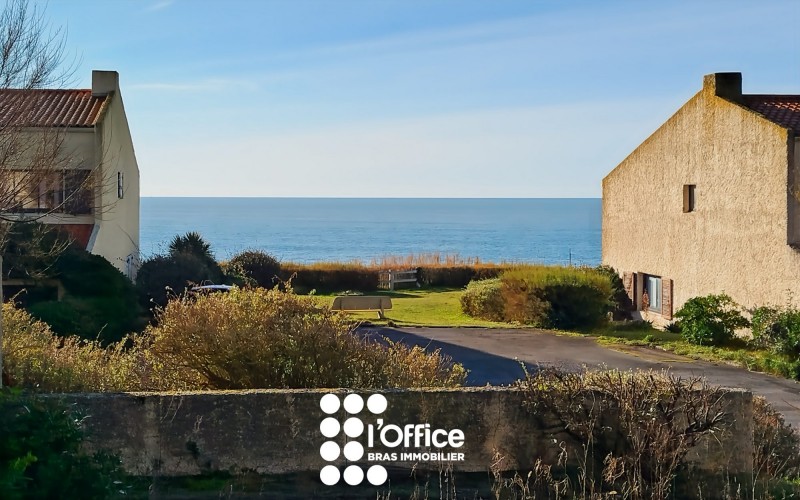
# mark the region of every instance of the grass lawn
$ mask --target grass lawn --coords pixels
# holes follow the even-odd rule
[[[765,350],[752,348],[743,339],[735,339],[723,346],[697,346],[686,341],[678,334],[654,329],[645,324],[632,324],[621,326],[610,326],[588,332],[591,336],[595,336],[599,344],[624,344],[655,347],[696,359],[732,364],[744,367],[750,370],[769,373],[792,379],[800,379],[800,361],[791,359],[787,356],[777,355]]]
[[[391,310],[385,311],[386,319],[380,320],[376,312],[350,313],[355,319],[368,321],[374,324],[404,326],[496,327],[511,328],[516,326],[507,323],[487,321],[473,318],[463,313],[460,305],[461,289],[450,289],[435,288],[431,289],[404,289],[391,292],[387,291],[381,291],[370,293],[365,295],[378,295],[391,297],[393,306]],[[327,304],[331,304],[336,294],[317,296]]]

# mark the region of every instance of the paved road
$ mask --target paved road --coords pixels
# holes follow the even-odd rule
[[[545,331],[459,328],[412,328],[400,329],[373,327],[365,327],[361,331],[369,335],[379,334],[394,340],[431,349],[440,349],[470,370],[467,383],[476,386],[488,384],[499,385],[508,384],[523,376],[523,371],[520,362],[532,367],[539,365],[576,369],[583,367],[602,367],[624,369],[665,369],[678,376],[685,377],[704,376],[710,383],[723,386],[745,388],[763,396],[773,404],[795,428],[800,428],[800,384],[768,375],[756,373],[732,366],[698,361],[658,350],[620,345],[612,348],[602,347],[590,338],[556,335]]]

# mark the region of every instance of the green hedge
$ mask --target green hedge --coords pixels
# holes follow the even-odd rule
[[[300,293],[306,293],[312,290],[316,290],[320,292],[339,292],[347,290],[369,292],[377,290],[379,283],[379,270],[356,266],[349,267],[344,266],[331,269],[308,267],[295,264],[286,264],[281,266],[280,278],[284,281],[288,281],[291,277],[294,290]]]
[[[612,311],[614,290],[611,281],[606,273],[594,269],[553,266],[521,266],[503,272],[498,281],[477,281],[467,287],[467,299],[462,300],[462,308],[466,314],[493,320],[501,319],[543,328],[567,329],[593,327],[606,321],[608,312]]]
[[[503,272],[504,268],[496,267],[473,267],[469,266],[425,267],[417,267],[417,274],[419,283],[425,286],[435,287],[462,288],[466,286],[472,281],[484,280],[498,277]]]

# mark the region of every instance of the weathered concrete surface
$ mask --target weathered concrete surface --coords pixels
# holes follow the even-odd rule
[[[342,400],[348,391],[298,390],[261,390],[254,391],[179,393],[80,394],[58,396],[73,404],[86,415],[90,448],[109,449],[120,454],[125,470],[136,475],[192,475],[215,471],[241,472],[246,471],[274,474],[319,470],[327,464],[320,456],[320,447],[327,439],[320,433],[320,423],[326,416],[319,407],[321,395],[334,391]],[[500,453],[503,469],[514,470],[530,467],[538,456],[555,465],[559,449],[549,428],[557,427],[547,420],[537,424],[523,404],[524,393],[506,388],[466,388],[454,390],[379,391],[388,399],[388,410],[375,416],[366,409],[356,414],[364,424],[378,426],[380,417],[384,425],[429,424],[432,429],[461,429],[464,434],[464,446],[456,448],[368,448],[366,433],[355,439],[363,444],[367,452],[456,452],[464,454],[464,461],[452,463],[455,471],[486,471]],[[726,394],[722,405],[729,416],[727,429],[695,450],[694,461],[700,469],[747,474],[752,471],[752,397],[748,392],[734,391]],[[383,464],[392,467],[438,469],[440,462],[391,461]],[[333,416],[342,424],[349,416],[341,407]],[[348,439],[342,432],[332,439],[343,448]],[[579,450],[582,443],[566,442],[570,449]],[[333,463],[341,467],[346,462],[342,456]],[[369,464],[366,455],[356,463]],[[558,440],[567,439],[558,432]]]
[[[800,252],[796,246],[800,239],[800,199],[797,195],[800,163],[797,143],[792,131],[769,121],[758,113],[741,104],[741,87],[736,91],[729,75],[717,74],[705,77],[703,88],[603,179],[602,230],[602,262],[621,272],[645,273],[674,280],[672,303],[674,312],[689,298],[724,291],[746,307],[775,304],[800,306]],[[688,214],[683,211],[683,185],[696,185],[696,209]],[[648,312],[648,319],[658,321],[658,314]],[[637,301],[641,304],[641,293],[639,289]]]

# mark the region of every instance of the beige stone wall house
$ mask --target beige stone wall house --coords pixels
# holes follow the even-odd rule
[[[742,95],[741,73],[718,73],[705,76],[702,89],[603,179],[602,228],[602,261],[621,273],[626,289],[643,317],[660,324],[670,321],[674,312],[690,298],[724,291],[745,307],[792,302],[800,306],[800,138],[800,95]]]
[[[135,276],[139,261],[139,172],[119,85],[119,74],[114,71],[92,71],[92,89],[0,90],[0,111],[19,109],[23,99],[26,107],[24,132],[32,144],[47,141],[57,141],[59,151],[58,168],[49,179],[28,187],[20,195],[17,218],[36,219],[45,224],[58,226],[89,251],[105,258],[131,279]],[[0,115],[1,120],[7,121],[15,119]],[[18,169],[32,168],[23,164]]]

